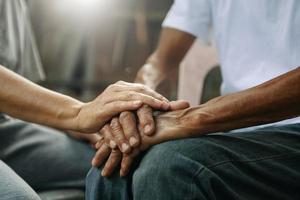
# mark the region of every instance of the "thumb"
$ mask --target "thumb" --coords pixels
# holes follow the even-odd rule
[[[190,108],[190,105],[188,101],[184,100],[176,100],[178,101],[174,101],[170,102],[170,109],[173,111],[184,109],[188,108],[189,106]]]

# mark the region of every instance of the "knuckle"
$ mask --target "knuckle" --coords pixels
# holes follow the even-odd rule
[[[114,125],[110,128],[112,128],[113,133],[120,133],[121,131],[121,127],[118,125]]]
[[[119,122],[119,119],[116,117],[114,117],[111,121],[110,125],[111,127],[114,126],[118,126]]]
[[[110,84],[107,88],[108,90],[112,90],[112,91],[116,90],[118,86],[115,84]]]
[[[102,129],[101,132],[101,136],[102,134],[103,138],[107,140],[107,139],[111,139],[111,130],[108,128],[104,129]]]
[[[108,131],[109,131],[109,124],[106,124],[100,131],[101,135],[103,132],[103,134]]]
[[[130,118],[131,118],[132,114],[131,112],[127,111],[123,112],[122,112],[119,117],[120,121],[124,121]]]
[[[128,92],[125,94],[125,98],[128,100],[132,99],[132,98],[134,94],[133,92]]]
[[[116,84],[111,84],[106,88],[113,88],[115,85]]]
[[[121,85],[125,84],[125,82],[121,80],[120,80],[115,83]]]
[[[136,95],[136,93],[132,91],[128,93],[130,99],[133,99]]]
[[[139,110],[138,111],[142,114],[146,115],[150,115],[151,114],[152,116],[152,111],[151,107],[147,105],[143,105],[143,107]]]
[[[145,86],[141,84],[138,84],[137,86],[137,90],[140,92],[142,92],[147,90]]]
[[[118,119],[113,119],[111,122],[111,129],[114,136],[116,133],[118,134],[122,132],[122,128],[120,124]]]

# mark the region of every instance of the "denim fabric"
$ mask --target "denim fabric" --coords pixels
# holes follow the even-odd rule
[[[100,169],[92,168],[87,177],[86,199],[89,200],[125,200],[129,199],[144,200],[181,200],[185,199],[189,200],[200,199],[276,199],[280,200],[287,199],[300,199],[300,124],[264,128],[249,132],[220,133],[203,136],[198,138],[186,139],[171,141],[154,146],[136,163],[136,167],[127,178],[119,178],[117,173],[110,179],[100,177]]]
[[[4,163],[0,160],[0,200],[13,199],[37,200],[41,199],[39,197],[31,187],[20,177],[10,168]]]
[[[85,186],[85,177],[90,167],[90,162],[93,156],[94,152],[87,144],[80,142],[69,137],[57,130],[6,117],[1,117],[0,122],[0,199],[25,199],[36,199],[37,195],[34,191],[38,191],[69,188],[80,188],[84,190]],[[33,198],[25,198],[26,195]]]

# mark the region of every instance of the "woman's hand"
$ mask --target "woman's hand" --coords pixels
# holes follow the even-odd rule
[[[75,130],[86,133],[94,133],[100,131],[103,126],[110,120],[115,116],[124,111],[136,110],[144,104],[148,105],[155,109],[160,110],[168,110],[170,106],[168,100],[161,95],[157,93],[149,88],[141,84],[129,83],[120,81],[110,86],[94,100],[88,103],[84,103],[81,107],[79,111],[75,120],[77,125]]]
[[[73,138],[79,140],[79,141],[83,141],[88,143],[94,148],[96,144],[101,138],[101,137],[98,133],[90,134],[85,134],[80,132],[72,131],[66,131],[67,134]]]

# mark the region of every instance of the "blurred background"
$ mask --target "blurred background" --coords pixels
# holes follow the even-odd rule
[[[162,22],[173,1],[168,0],[54,0],[27,0],[35,36],[47,78],[41,84],[49,88],[75,97],[85,101],[92,99],[111,83],[121,80],[132,82],[138,70],[144,63],[147,58],[154,50],[158,41]],[[201,93],[201,85],[189,80],[193,80],[192,75],[199,83],[210,67],[214,66],[217,62],[215,48],[195,44],[192,50],[188,55],[178,76],[178,71],[174,71],[163,90],[164,95],[172,99],[183,98],[190,100],[194,104],[198,104]],[[178,77],[181,83],[177,85]]]

